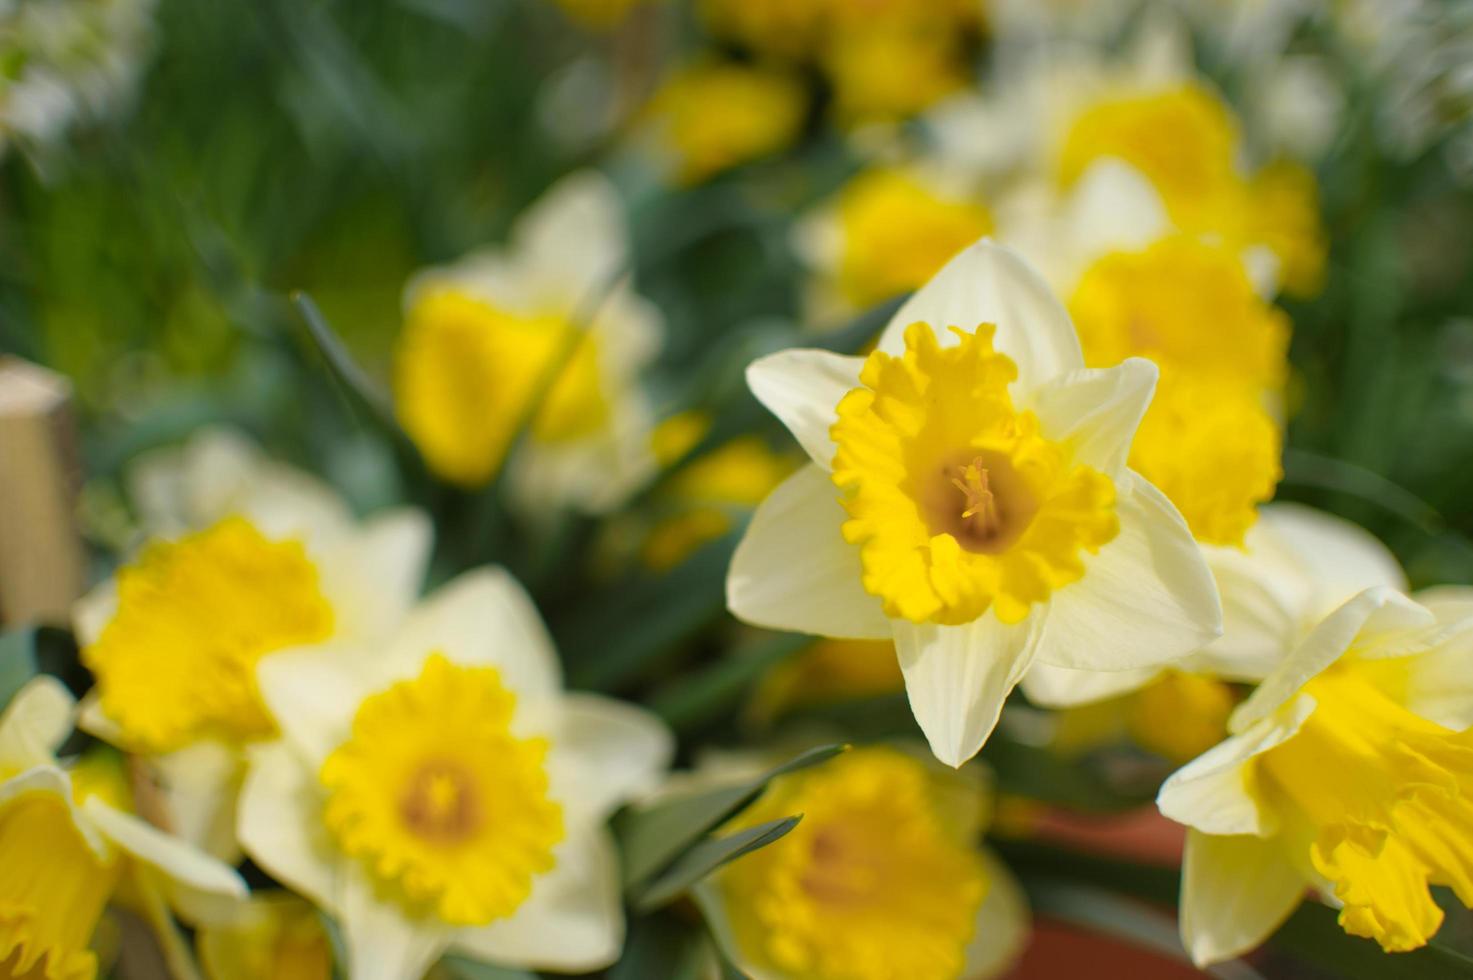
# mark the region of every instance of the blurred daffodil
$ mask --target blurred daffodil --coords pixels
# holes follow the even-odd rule
[[[115,576],[80,600],[73,613],[83,661],[96,676],[95,693],[85,705],[83,727],[116,745],[146,757],[160,784],[162,814],[174,832],[219,856],[235,857],[233,803],[246,746],[277,733],[254,679],[257,662],[279,650],[335,639],[374,637],[394,628],[415,601],[428,557],[432,530],[424,514],[408,508],[386,511],[360,523],[335,491],[305,473],[264,458],[254,446],[236,434],[218,429],[198,434],[182,446],[142,456],[128,474],[147,540]]]
[[[649,115],[656,152],[667,159],[676,182],[696,185],[726,170],[775,154],[791,145],[799,136],[807,109],[808,96],[798,77],[785,68],[732,62],[702,61],[675,70],[663,83],[652,99]]]
[[[1301,505],[1277,502],[1266,506],[1242,547],[1207,547],[1203,550],[1222,597],[1224,616],[1223,636],[1169,667],[1105,673],[1071,670],[1039,664],[1021,682],[1031,701],[1042,706],[1065,709],[1089,706],[1078,718],[1066,710],[1059,725],[1059,746],[1071,752],[1126,735],[1168,759],[1183,762],[1200,753],[1205,732],[1216,730],[1220,741],[1235,697],[1224,681],[1255,683],[1272,673],[1325,615],[1366,588],[1406,589],[1405,575],[1386,546],[1354,523]]]
[[[759,800],[726,826],[727,833],[801,812],[803,820],[785,837],[733,863],[697,888],[697,900],[725,953],[744,975],[761,980],[866,980],[896,977],[981,979],[1006,973],[1026,942],[1029,915],[1020,888],[979,842],[989,811],[986,791],[973,773],[949,772],[891,747],[869,747],[851,751],[812,769],[777,778]]]
[[[835,197],[801,222],[795,234],[798,251],[819,276],[814,302],[819,316],[858,311],[922,286],[958,252],[993,230],[992,216],[984,203],[963,184],[915,166],[883,166],[866,170],[849,181]]]
[[[1161,492],[1125,465],[1132,435],[1149,402],[1157,372],[1149,362],[1133,358],[1113,368],[1086,369],[1070,319],[1037,274],[1013,252],[984,241],[961,253],[900,310],[867,360],[807,349],[762,357],[748,369],[755,395],[788,426],[813,460],[763,501],[737,550],[728,579],[728,605],[737,616],[757,625],[847,639],[894,640],[912,708],[938,759],[958,766],[977,752],[995,725],[1007,694],[1034,663],[1111,672],[1168,663],[1206,644],[1221,632],[1221,610],[1211,574],[1181,517]]]
[[[54,751],[71,731],[75,705],[70,695],[55,679],[41,675],[19,690],[0,719],[0,911],[0,970],[5,976],[86,979],[97,975],[97,958],[88,945],[108,903],[117,898],[137,907],[168,949],[175,929],[166,906],[180,903],[200,910],[217,909],[244,899],[247,886],[233,870],[127,812],[129,790],[118,759],[93,758],[69,770],[56,761]]]
[[[773,452],[760,437],[743,435],[687,463],[658,492],[655,504],[661,516],[645,539],[642,556],[646,565],[657,571],[666,571],[683,561],[704,544],[726,534],[796,467],[796,461]],[[662,462],[673,462],[691,449],[707,429],[707,423],[687,413],[673,417],[656,428],[655,452]]]
[[[319,913],[307,901],[285,892],[257,892],[227,920],[203,927],[197,931],[196,940],[201,966],[209,980],[261,980],[266,977],[284,980],[330,980],[333,975],[332,949]]]
[[[889,641],[820,640],[768,672],[754,691],[748,714],[757,723],[767,723],[793,709],[900,692],[904,690],[904,680],[898,664],[894,643]]]
[[[1444,918],[1428,886],[1447,885],[1464,905],[1473,906],[1473,701],[1467,657],[1473,646],[1473,623],[1467,602],[1427,608],[1388,588],[1361,592],[1327,616],[1232,714],[1229,738],[1166,780],[1157,799],[1163,813],[1189,827],[1183,870],[1181,926],[1184,943],[1199,966],[1230,958],[1257,946],[1295,909],[1308,887],[1333,896],[1345,931],[1372,939],[1389,952],[1425,946]]]
[[[624,277],[628,243],[618,194],[605,178],[591,171],[568,177],[548,191],[515,225],[507,248],[472,254],[453,266],[420,272],[406,289],[406,321],[395,358],[395,394],[399,418],[431,468],[450,482],[472,489],[488,482],[505,465],[514,500],[526,510],[568,505],[597,513],[617,505],[651,470],[649,409],[638,383],[639,372],[655,357],[663,338],[659,312],[633,292]],[[524,445],[511,453],[534,402]]]
[[[336,918],[342,928],[351,977],[416,980],[446,948],[504,966],[572,971],[598,970],[617,959],[623,930],[617,863],[604,822],[613,808],[656,782],[672,751],[670,735],[641,710],[594,696],[563,694],[557,655],[529,598],[505,572],[489,569],[467,573],[430,596],[397,631],[364,642],[335,644],[269,658],[260,665],[261,692],[283,734],[282,740],[256,748],[242,794],[239,836],[252,859]]]

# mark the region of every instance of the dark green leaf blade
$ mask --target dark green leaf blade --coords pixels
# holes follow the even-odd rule
[[[801,822],[801,814],[759,824],[726,836],[704,840],[683,853],[668,869],[638,891],[633,903],[639,910],[647,911],[668,903],[720,867],[783,837]]]
[[[739,785],[686,795],[643,810],[626,810],[616,819],[615,828],[622,844],[626,885],[641,885],[668,866],[705,836],[755,799],[772,779],[825,761],[844,751],[844,746],[830,745],[806,751],[754,780]]]

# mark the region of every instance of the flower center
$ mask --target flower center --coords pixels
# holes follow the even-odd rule
[[[425,839],[455,843],[474,835],[481,824],[483,812],[472,776],[453,762],[430,760],[411,776],[401,800],[401,814],[405,824],[413,833]]]
[[[984,325],[973,334],[952,328],[960,343],[942,349],[929,325],[917,323],[906,330],[904,356],[871,353],[860,374],[861,385],[842,398],[831,433],[837,445],[832,475],[850,519],[843,526],[846,540],[860,546],[865,588],[883,600],[887,615],[917,622],[956,624],[972,621],[992,608],[1005,623],[1023,620],[1032,605],[1085,574],[1080,551],[1095,552],[1118,533],[1114,485],[1106,475],[1071,461],[1065,447],[1044,438],[1035,415],[1015,410],[1007,386],[1017,375],[1012,361],[992,349],[992,326]]]
[[[561,805],[549,798],[545,738],[519,738],[511,733],[516,701],[493,667],[460,667],[437,652],[427,658],[421,675],[364,699],[354,718],[351,737],[325,760],[319,776],[328,793],[323,820],[346,854],[360,858],[377,881],[411,911],[454,925],[482,925],[511,914],[528,898],[534,877],[554,867],[553,847],[564,837]]]
[[[0,952],[0,977],[42,976],[52,980],[84,980],[96,974],[96,956],[86,947],[121,872],[121,861],[100,859],[78,832],[64,801],[49,793],[36,791],[15,796],[0,809]]]
[[[84,662],[96,674],[105,712],[121,727],[130,743],[143,751],[168,752],[206,735],[242,742],[271,736],[275,729],[255,687],[255,665],[264,655],[291,646],[319,642],[332,634],[333,614],[319,588],[318,572],[299,541],[271,541],[243,518],[230,517],[208,529],[176,540],[153,543],[117,575],[117,611],[95,642],[83,651]]]
[[[1414,715],[1387,695],[1371,673],[1351,661],[1332,668],[1304,687],[1318,705],[1297,734],[1259,758],[1256,770],[1264,795],[1286,814],[1285,831],[1303,837],[1312,866],[1330,882],[1343,905],[1339,922],[1350,933],[1375,939],[1390,952],[1423,946],[1444,918],[1428,890],[1429,883],[1449,885],[1465,905],[1473,905],[1473,729],[1457,733]]]
[[[959,975],[988,881],[964,822],[950,820],[923,764],[891,749],[857,750],[815,769],[775,781],[766,795],[741,815],[734,829],[802,811],[805,819],[786,838],[731,865],[720,880],[738,941],[754,958],[771,964],[778,973],[828,980],[886,980],[893,977],[935,978]]]
[[[561,316],[527,316],[501,309],[457,290],[444,288],[425,292],[411,307],[395,359],[395,387],[399,419],[430,465],[445,478],[469,487],[482,484],[494,476],[517,434],[523,415],[555,359],[564,355],[572,326]],[[546,396],[530,432],[540,443],[574,442],[596,433],[608,424],[611,409],[602,382],[600,355],[595,337],[582,337]]]

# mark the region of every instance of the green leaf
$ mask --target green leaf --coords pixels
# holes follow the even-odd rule
[[[40,631],[38,627],[30,626],[0,633],[0,711],[14,696],[38,671],[35,649],[37,636]]]
[[[775,841],[786,835],[801,821],[801,814],[762,823],[722,837],[703,840],[685,852],[666,870],[637,892],[634,903],[639,910],[649,910],[664,905],[686,891],[719,867]]]
[[[399,432],[390,398],[358,365],[346,347],[332,329],[311,297],[298,291],[291,296],[306,325],[309,336],[335,379],[341,384],[356,406],[366,410],[374,421],[387,430]]]
[[[608,972],[608,980],[648,980],[652,978],[667,978],[671,980],[701,980],[714,955],[704,929],[674,914],[658,913],[632,918],[629,927],[629,934],[620,959]]]
[[[474,960],[455,954],[443,956],[439,965],[459,980],[536,980],[538,974],[522,969],[498,966]]]
[[[624,810],[616,817],[615,828],[622,845],[626,884],[632,887],[643,884],[672,863],[701,839],[757,798],[772,779],[825,761],[846,750],[844,746],[831,745],[809,750],[755,779],[738,785],[690,794],[641,810]]]
[[[771,668],[784,661],[813,642],[814,637],[797,634],[780,634],[734,650],[714,664],[691,676],[678,679],[652,696],[648,705],[677,732],[683,732],[715,718],[736,706],[754,683]]]

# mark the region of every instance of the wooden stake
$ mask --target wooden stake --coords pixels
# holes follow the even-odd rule
[[[0,356],[0,623],[9,626],[25,622],[67,623],[72,602],[81,594],[85,576],[84,552],[75,520],[80,477],[71,407],[72,388],[63,376],[14,357]]]

